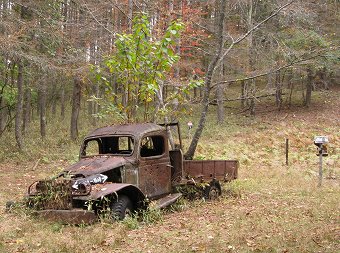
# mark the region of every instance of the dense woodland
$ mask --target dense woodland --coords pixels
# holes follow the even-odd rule
[[[339,251],[340,147],[339,117],[340,113],[340,0],[54,0],[0,0],[0,252],[61,252],[66,253],[89,252],[122,252],[127,253],[146,252],[169,253],[208,252],[318,252],[333,253]],[[200,160],[239,160],[238,179],[222,184],[222,195],[215,201],[181,199],[165,210],[151,208],[120,222],[113,222],[105,214],[93,225],[72,226],[37,218],[27,206],[27,190],[34,181],[41,179],[51,179],[79,160],[79,145],[85,135],[92,129],[110,124],[133,122],[169,123],[180,121],[185,158]],[[328,157],[317,157],[313,138],[316,134],[329,136]],[[12,200],[18,203],[10,212],[6,211],[7,202]],[[323,169],[319,169],[319,158],[323,158]],[[190,131],[186,125],[190,121],[194,124]],[[322,177],[322,187],[317,185]]]
[[[25,136],[33,121],[39,119],[41,139],[45,138],[48,131],[47,119],[63,121],[70,126],[70,139],[78,139],[79,112],[86,112],[88,121],[95,126],[98,119],[109,117],[112,123],[149,121],[160,122],[174,121],[184,113],[188,113],[188,104],[200,104],[200,113],[197,127],[186,158],[192,158],[205,123],[208,107],[217,107],[216,122],[224,122],[225,109],[236,108],[238,112],[255,116],[263,98],[272,98],[270,106],[278,110],[291,106],[311,106],[313,90],[328,90],[339,82],[340,44],[340,2],[336,0],[313,1],[309,0],[271,1],[251,0],[128,0],[120,1],[110,0],[98,1],[66,0],[52,1],[0,0],[0,136],[7,132],[14,133],[19,150],[24,150]]]

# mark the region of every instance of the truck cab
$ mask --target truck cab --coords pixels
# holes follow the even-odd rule
[[[77,175],[81,174],[84,176],[95,173],[101,173],[108,177],[107,182],[116,183],[122,183],[134,185],[140,189],[149,199],[153,199],[171,192],[171,167],[169,155],[169,144],[166,131],[163,127],[153,124],[134,124],[114,126],[98,129],[90,134],[85,138],[80,150],[80,161],[66,170],[68,174]],[[85,173],[84,168],[87,168]],[[109,161],[108,165],[105,164]]]

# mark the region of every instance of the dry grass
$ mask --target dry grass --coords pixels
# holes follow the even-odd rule
[[[340,163],[340,91],[333,91],[320,97],[315,93],[315,104],[310,109],[297,108],[258,115],[255,119],[238,115],[229,115],[225,124],[217,126],[212,116],[199,145],[197,155],[209,159],[239,159],[241,163],[240,168],[239,179],[225,187],[225,194],[219,201],[186,203],[184,210],[175,212],[164,212],[162,220],[153,224],[139,224],[136,229],[131,229],[127,223],[99,223],[92,226],[64,226],[35,219],[20,210],[10,214],[3,212],[6,200],[22,198],[28,185],[36,179],[55,174],[58,167],[63,167],[77,158],[77,143],[65,142],[58,135],[48,141],[52,143],[48,149],[42,145],[33,150],[29,151],[29,158],[11,154],[0,166],[0,252],[235,252],[340,252],[340,193],[339,189]],[[329,157],[325,158],[325,177],[321,188],[317,187],[318,160],[312,142],[314,135],[328,135],[330,139]],[[290,139],[290,166],[285,166],[284,151],[285,137]],[[32,170],[39,158],[41,164]],[[12,148],[7,145],[7,151]],[[66,158],[60,162],[60,157]]]

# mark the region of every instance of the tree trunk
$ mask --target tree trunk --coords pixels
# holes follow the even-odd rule
[[[291,68],[288,72],[288,88],[290,92],[289,95],[288,102],[288,106],[290,107],[292,103],[292,96],[294,88],[293,77],[293,71]]]
[[[76,140],[78,136],[78,119],[80,110],[81,96],[81,90],[82,82],[79,76],[76,76],[74,79],[73,93],[72,96],[72,108],[71,123],[70,130],[71,134],[71,138],[72,140]]]
[[[176,53],[180,58],[181,54],[181,39],[179,36],[176,40]],[[180,76],[180,65],[178,64],[175,65],[174,74],[174,78],[179,78]],[[170,1],[169,6],[170,13],[174,11],[174,5],[173,1]],[[183,7],[182,0],[181,0],[178,2],[178,6],[181,8],[180,13],[184,13],[182,11],[182,5]],[[178,15],[177,18],[182,18],[182,16]],[[170,25],[170,22],[169,23]]]
[[[327,78],[327,69],[328,68],[324,67],[320,70],[320,80],[321,84],[325,90],[329,90],[329,86]]]
[[[52,94],[51,103],[52,103],[51,106],[51,113],[54,118],[56,114],[57,100],[58,100],[57,89],[57,85],[54,83],[52,83],[53,86],[52,87],[51,96]]]
[[[194,87],[193,92],[193,101],[197,101],[197,87]]]
[[[276,71],[275,80],[275,90],[276,106],[277,106],[279,111],[281,110],[282,102],[282,85],[280,75],[280,71]]]
[[[219,11],[220,9],[217,33],[217,43],[218,47],[214,57],[209,64],[206,74],[205,81],[205,88],[202,103],[203,107],[202,108],[200,119],[198,123],[198,126],[194,134],[188,150],[185,154],[185,159],[192,160],[204,127],[209,106],[209,97],[211,90],[211,84],[214,73],[218,65],[219,61],[223,55],[223,47],[224,41],[223,36],[225,16],[226,0],[221,0],[220,6]]]
[[[174,0],[169,0],[169,6],[168,4],[169,10],[169,16],[171,16],[171,15],[174,10]]]
[[[96,82],[95,86],[94,87],[95,96],[98,98],[100,98],[101,94],[100,96],[100,89],[99,82]],[[93,108],[93,114],[97,114],[99,111],[99,105],[97,101],[94,101]],[[91,118],[93,126],[96,126],[97,121],[95,117],[92,115],[91,114]]]
[[[0,133],[2,133],[5,127],[6,116],[5,111],[5,103],[1,96],[1,93],[0,96]]]
[[[248,67],[248,71],[250,72],[254,71],[255,58],[254,56],[255,52],[254,49],[254,45],[253,40],[254,40],[253,36],[253,32],[250,32],[249,36],[247,37],[248,47],[248,58],[249,56],[248,62],[249,66]],[[247,21],[248,30],[250,30],[253,26],[253,0],[248,0],[249,2],[249,7]]]
[[[39,106],[40,108],[39,110],[40,114],[40,133],[43,140],[46,138],[46,108],[47,92],[47,88],[45,83],[42,83],[40,89],[40,95],[39,93],[40,100],[39,98],[40,102]],[[45,82],[45,80],[42,81]]]
[[[24,135],[26,133],[29,126],[30,121],[31,117],[31,91],[29,87],[26,87],[24,97],[25,97],[24,102],[25,100],[25,104],[23,116],[24,116],[23,123],[23,131]]]
[[[3,78],[2,80],[3,84],[0,90],[0,133],[2,133],[4,131],[6,124],[7,115],[5,110],[6,108],[6,104],[3,97],[4,90],[5,88],[8,84],[8,70],[7,57],[4,57],[3,65],[3,69],[2,74],[1,72]]]
[[[92,123],[91,120],[92,120],[93,110],[94,101],[88,101],[87,104],[87,111],[90,122]]]
[[[251,116],[255,116],[255,109],[256,103],[255,105],[256,91],[256,86],[255,79],[250,80],[251,83],[250,92],[251,97],[250,102],[250,114]]]
[[[117,105],[118,103],[118,98],[117,100],[118,92],[118,87],[116,75],[113,75],[112,78],[114,94],[114,105]]]
[[[37,96],[37,101],[36,114],[38,118],[40,115],[40,108],[41,100],[40,102],[41,97],[41,93],[40,95],[41,91],[39,87],[37,93],[38,93]]]
[[[224,90],[222,86],[224,84],[218,83],[217,88],[216,86],[216,91],[217,109],[217,122],[218,124],[222,124],[224,121],[224,101],[223,103],[224,97]],[[223,77],[223,63],[221,67],[221,72],[220,76]]]
[[[61,93],[60,97],[61,101],[60,100],[61,106],[61,113],[60,115],[62,120],[66,119],[65,118],[65,88],[63,84],[61,86]]]
[[[17,102],[16,107],[15,126],[15,136],[18,147],[21,152],[23,149],[22,127],[22,123],[23,103],[23,67],[21,63],[19,61],[18,65],[18,69],[17,86]]]
[[[128,28],[131,33],[132,31],[132,27],[133,23],[132,25],[133,13],[133,0],[128,0]]]
[[[246,81],[242,80],[241,83],[241,108],[244,108],[246,103],[247,90]]]
[[[310,67],[307,70],[307,75],[306,92],[305,101],[304,105],[307,107],[309,107],[311,102],[311,98],[313,86],[313,73]]]
[[[128,87],[123,87],[122,91],[122,95],[121,99],[122,99],[121,103],[122,105],[125,109],[125,111],[128,105]]]
[[[270,89],[274,87],[273,82],[274,84],[273,78],[274,80],[273,74],[274,74],[272,71],[268,73],[267,78],[267,88]]]
[[[91,124],[91,125],[96,126],[96,118],[93,116],[98,113],[99,109],[99,106],[97,101],[89,101],[88,104],[88,117]],[[91,87],[91,91],[92,95],[99,99],[100,95],[100,89],[98,81],[96,84]]]
[[[255,48],[254,41],[253,32],[250,32],[249,36],[247,37],[248,47],[248,58],[249,56],[248,63],[249,64],[248,69],[249,73],[252,73],[255,69]],[[255,79],[251,79],[253,80],[250,80],[250,97],[251,95],[249,106],[250,104],[250,114],[251,116],[255,116],[255,107],[256,87],[256,83]],[[253,27],[253,23],[254,7],[253,0],[247,0],[249,1],[249,5],[247,21],[248,30],[249,30]],[[249,92],[246,96],[248,97]]]

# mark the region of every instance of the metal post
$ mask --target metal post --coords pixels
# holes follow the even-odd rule
[[[288,166],[289,151],[289,140],[287,137],[286,142],[286,165]]]
[[[321,187],[322,185],[322,179],[323,175],[322,166],[323,161],[322,148],[323,148],[321,143],[319,150],[319,182],[318,186]]]
[[[322,169],[323,163],[322,165],[323,156],[327,156],[328,154],[327,149],[327,145],[329,142],[328,137],[326,136],[316,136],[314,139],[314,143],[318,148],[319,161],[319,181],[318,186],[321,187],[322,183],[323,172]]]

